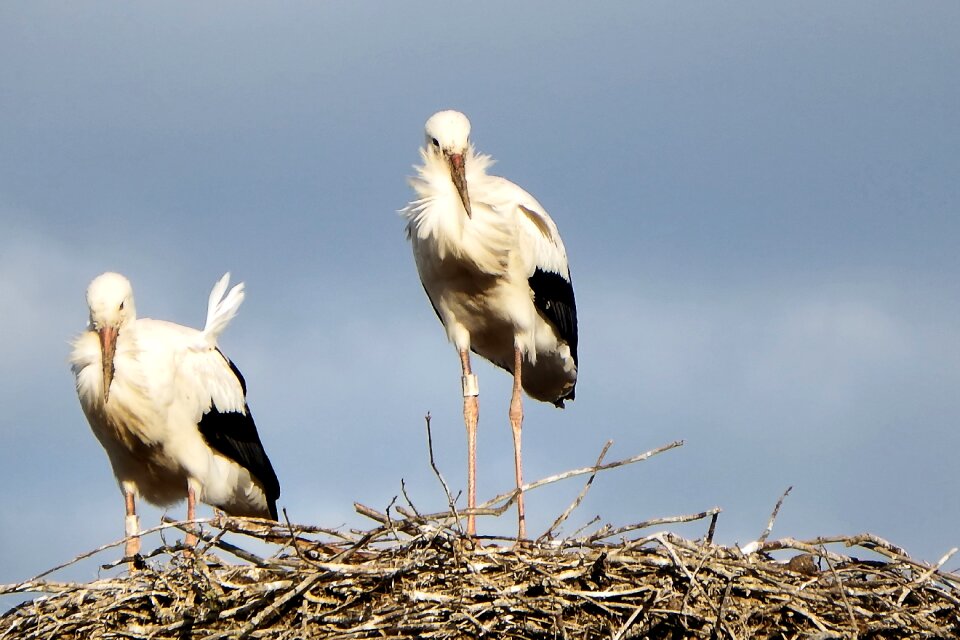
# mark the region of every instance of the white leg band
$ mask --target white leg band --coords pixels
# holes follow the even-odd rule
[[[477,396],[479,395],[479,386],[476,374],[462,375],[462,383],[463,395],[464,397]]]
[[[126,536],[131,537],[138,536],[140,532],[138,515],[128,515],[125,519],[125,530]]]

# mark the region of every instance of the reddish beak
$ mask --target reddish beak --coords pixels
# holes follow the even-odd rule
[[[103,377],[103,387],[104,405],[108,401],[110,388],[114,373],[114,360],[118,331],[117,327],[102,327],[98,332],[101,346]]]
[[[452,180],[457,190],[468,218],[472,218],[472,213],[465,175],[465,167],[463,154],[448,154],[448,162],[450,166]]]

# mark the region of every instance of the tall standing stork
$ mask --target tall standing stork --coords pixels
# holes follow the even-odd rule
[[[565,400],[574,400],[578,363],[576,306],[565,249],[555,223],[535,198],[508,179],[486,174],[493,159],[476,152],[469,139],[470,123],[463,113],[447,110],[432,115],[425,124],[425,146],[419,151],[423,162],[410,182],[417,196],[400,212],[408,222],[406,227],[423,287],[460,357],[468,447],[468,507],[476,507],[476,431],[479,412],[477,379],[470,366],[470,350],[513,374],[513,390],[509,413],[514,442],[516,486],[523,487],[521,432],[523,417],[521,389],[533,398],[563,407]],[[525,513],[522,491],[518,497],[519,538],[525,538]],[[468,534],[475,535],[475,520],[468,515]]]
[[[94,279],[88,287],[89,327],[74,342],[71,362],[80,403],[93,432],[106,451],[126,502],[126,556],[134,556],[140,549],[135,501],[138,496],[162,507],[187,498],[187,519],[194,519],[196,501],[202,501],[233,515],[277,519],[276,501],[280,493],[279,481],[265,452],[246,401],[246,383],[241,373],[216,345],[218,337],[236,314],[244,298],[242,282],[227,292],[229,272],[218,281],[210,294],[205,328],[201,331],[162,320],[137,319],[131,283],[123,275],[107,272]],[[197,537],[188,533],[185,543],[195,545]]]

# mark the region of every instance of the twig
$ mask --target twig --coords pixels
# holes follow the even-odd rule
[[[656,534],[651,537],[659,542],[665,548],[675,564],[685,575],[689,583],[699,586],[693,576],[679,557],[671,544],[668,542],[663,534]]]
[[[759,545],[763,544],[769,536],[772,531],[773,525],[785,498],[788,496],[792,489],[792,485],[788,487],[780,497],[775,506],[768,521],[766,528],[760,536],[757,541]]]
[[[676,524],[696,521],[715,515],[721,511],[720,507],[715,507],[709,510],[693,514],[663,517],[628,525],[614,529],[607,528],[607,531],[600,531],[586,538],[590,542],[594,542],[605,539],[620,536],[626,533],[654,526],[661,526],[667,524]]]
[[[705,540],[706,544],[713,544],[716,526],[719,514],[721,511],[718,507],[715,513],[712,514],[709,527],[707,533]]]
[[[222,532],[216,536],[202,531],[198,531],[198,538],[211,545],[224,550],[246,561],[259,566],[267,566],[269,563],[263,558],[259,556],[221,539]],[[170,520],[167,516],[163,516],[162,520],[170,525],[183,531],[189,531],[186,527],[190,523]]]
[[[644,615],[650,608],[653,603],[656,599],[658,593],[657,591],[653,591],[642,605],[635,607],[633,611],[629,617],[612,637],[611,640],[622,640],[629,628],[639,616]]]
[[[425,417],[430,466],[441,484],[445,494],[450,510],[454,515],[455,520],[458,531],[463,535],[463,530],[460,521],[460,517],[457,512],[456,501],[452,495],[446,482],[435,461],[432,436],[431,421],[431,415],[428,411]]]
[[[289,529],[285,526],[272,521],[258,518],[238,517],[221,515],[210,524],[218,527],[259,539],[286,539]],[[353,542],[352,538],[340,531],[332,528],[312,525],[292,524],[293,529],[299,534],[322,534],[341,539],[346,542]]]
[[[579,535],[585,530],[589,527],[596,523],[600,521],[600,516],[597,515],[589,521],[576,530],[569,536],[571,540],[576,540]]]
[[[823,545],[838,543],[849,547],[858,546],[920,570],[926,571],[930,566],[911,559],[905,550],[875,535],[866,533],[853,536],[822,536],[809,541],[801,541],[788,537],[766,542],[756,550],[769,551],[784,549],[794,549],[820,556],[820,550]],[[960,575],[937,570],[936,575],[942,580],[956,586],[960,587]],[[848,557],[833,553],[827,552],[830,558],[835,561],[849,561]]]
[[[576,469],[544,478],[524,485],[519,489],[514,489],[496,496],[475,508],[462,510],[455,514],[448,512],[440,512],[421,515],[426,520],[448,520],[455,519],[471,514],[478,516],[499,516],[509,509],[521,491],[525,492],[564,480],[569,478],[614,468],[646,460],[655,455],[683,445],[683,441],[676,441],[669,444],[623,460],[601,465]],[[354,506],[360,514],[378,520],[386,517],[368,507],[355,503]],[[482,539],[494,539],[511,541],[516,539],[506,536],[477,536]],[[503,503],[498,506],[494,507],[497,503]]]
[[[316,573],[304,579],[296,588],[291,590],[279,599],[272,605],[253,618],[240,632],[236,637],[241,640],[248,637],[253,632],[265,623],[272,619],[279,611],[283,607],[294,598],[299,597],[324,575],[320,573]]]
[[[391,508],[394,508],[397,501],[397,496],[393,496],[390,502],[385,509],[384,513],[387,519],[386,522],[386,530],[392,533],[395,539],[399,541],[399,538],[396,533],[397,527],[390,513]]]
[[[581,503],[589,490],[596,476],[597,472],[593,472],[578,495],[574,500],[561,515],[557,517],[547,530],[536,540],[540,542],[549,537],[552,537],[553,532],[558,528]],[[597,459],[595,467],[599,467],[614,441],[608,439]]]
[[[413,512],[417,520],[422,518],[419,512],[413,503],[406,490],[406,486],[405,481],[401,478],[401,492],[405,500]],[[407,517],[400,509],[398,506],[397,509],[398,511]],[[389,513],[389,508],[387,512]]]
[[[499,510],[499,514],[507,509],[521,492],[527,492],[540,487],[573,477],[602,471],[643,461],[666,451],[682,446],[685,441],[679,440],[629,458],[606,464],[576,469],[556,474],[524,485],[520,488],[500,494],[478,506],[477,514],[482,509],[490,507],[505,500],[509,501]]]
[[[354,506],[355,511],[359,514],[367,517],[381,524],[386,524],[388,520],[387,516],[372,508],[356,502],[355,501]]]
[[[290,540],[289,544],[293,549],[298,558],[305,562],[311,562],[302,555],[298,542],[298,539],[293,529],[293,527],[289,519],[286,508],[282,508],[282,512],[284,520],[290,535]]]
[[[720,600],[714,625],[710,636],[710,640],[717,640],[719,636],[719,632],[723,627],[723,613],[724,607],[730,595],[732,589],[733,583],[737,576],[733,574],[727,581],[727,583]]]
[[[105,550],[125,544],[127,540],[125,536],[119,540],[103,545],[92,550],[81,554],[70,560],[45,571],[19,584],[34,583],[55,572],[70,566],[80,561],[91,557]],[[139,532],[138,536],[142,537],[149,534],[171,528],[176,528],[181,522],[167,523]],[[193,522],[209,522],[208,518],[201,520],[196,520]]]
[[[917,586],[922,584],[929,580],[931,576],[938,572],[943,565],[955,554],[958,552],[958,548],[954,547],[947,552],[936,564],[924,572],[915,580],[905,587],[897,600],[898,606],[902,605],[906,598]]]
[[[835,584],[836,588],[839,593],[844,604],[849,618],[852,633],[851,637],[855,639],[858,635],[858,628],[856,618],[852,607],[847,596],[844,584],[833,563],[827,556],[825,548],[823,556],[835,580]]]
[[[810,541],[802,541],[789,537],[766,542],[755,551],[774,551],[786,549],[791,549],[808,553],[820,557],[825,557],[829,556],[832,560],[841,562],[849,560],[849,558],[826,549],[825,544],[829,544],[835,542],[843,542],[844,538],[840,537],[836,538],[820,538]]]

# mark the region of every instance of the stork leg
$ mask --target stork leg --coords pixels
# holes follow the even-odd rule
[[[479,414],[478,397],[478,383],[476,375],[472,374],[468,350],[463,350],[459,352],[462,368],[462,382],[464,401],[464,418],[467,434],[468,462],[467,476],[468,494],[468,509],[473,510],[476,506],[476,462],[477,426]],[[472,536],[476,534],[475,517],[472,513],[467,516],[467,535]]]
[[[187,500],[187,519],[191,521],[196,520],[196,493],[193,486],[188,485]],[[190,548],[196,546],[198,539],[193,530],[194,525],[190,524],[184,539],[184,544]]]
[[[125,505],[126,509],[125,528],[126,541],[125,544],[125,557],[132,558],[140,552],[141,547],[139,521],[136,511],[134,492],[128,489],[124,489]]]
[[[523,485],[522,458],[521,449],[521,433],[523,418],[523,412],[521,395],[522,389],[521,381],[522,353],[519,347],[515,345],[514,362],[514,378],[512,398],[510,403],[509,416],[513,436],[515,459],[516,486],[519,490]],[[518,531],[518,541],[526,538],[524,495],[522,491],[518,494],[517,501],[519,526]]]

